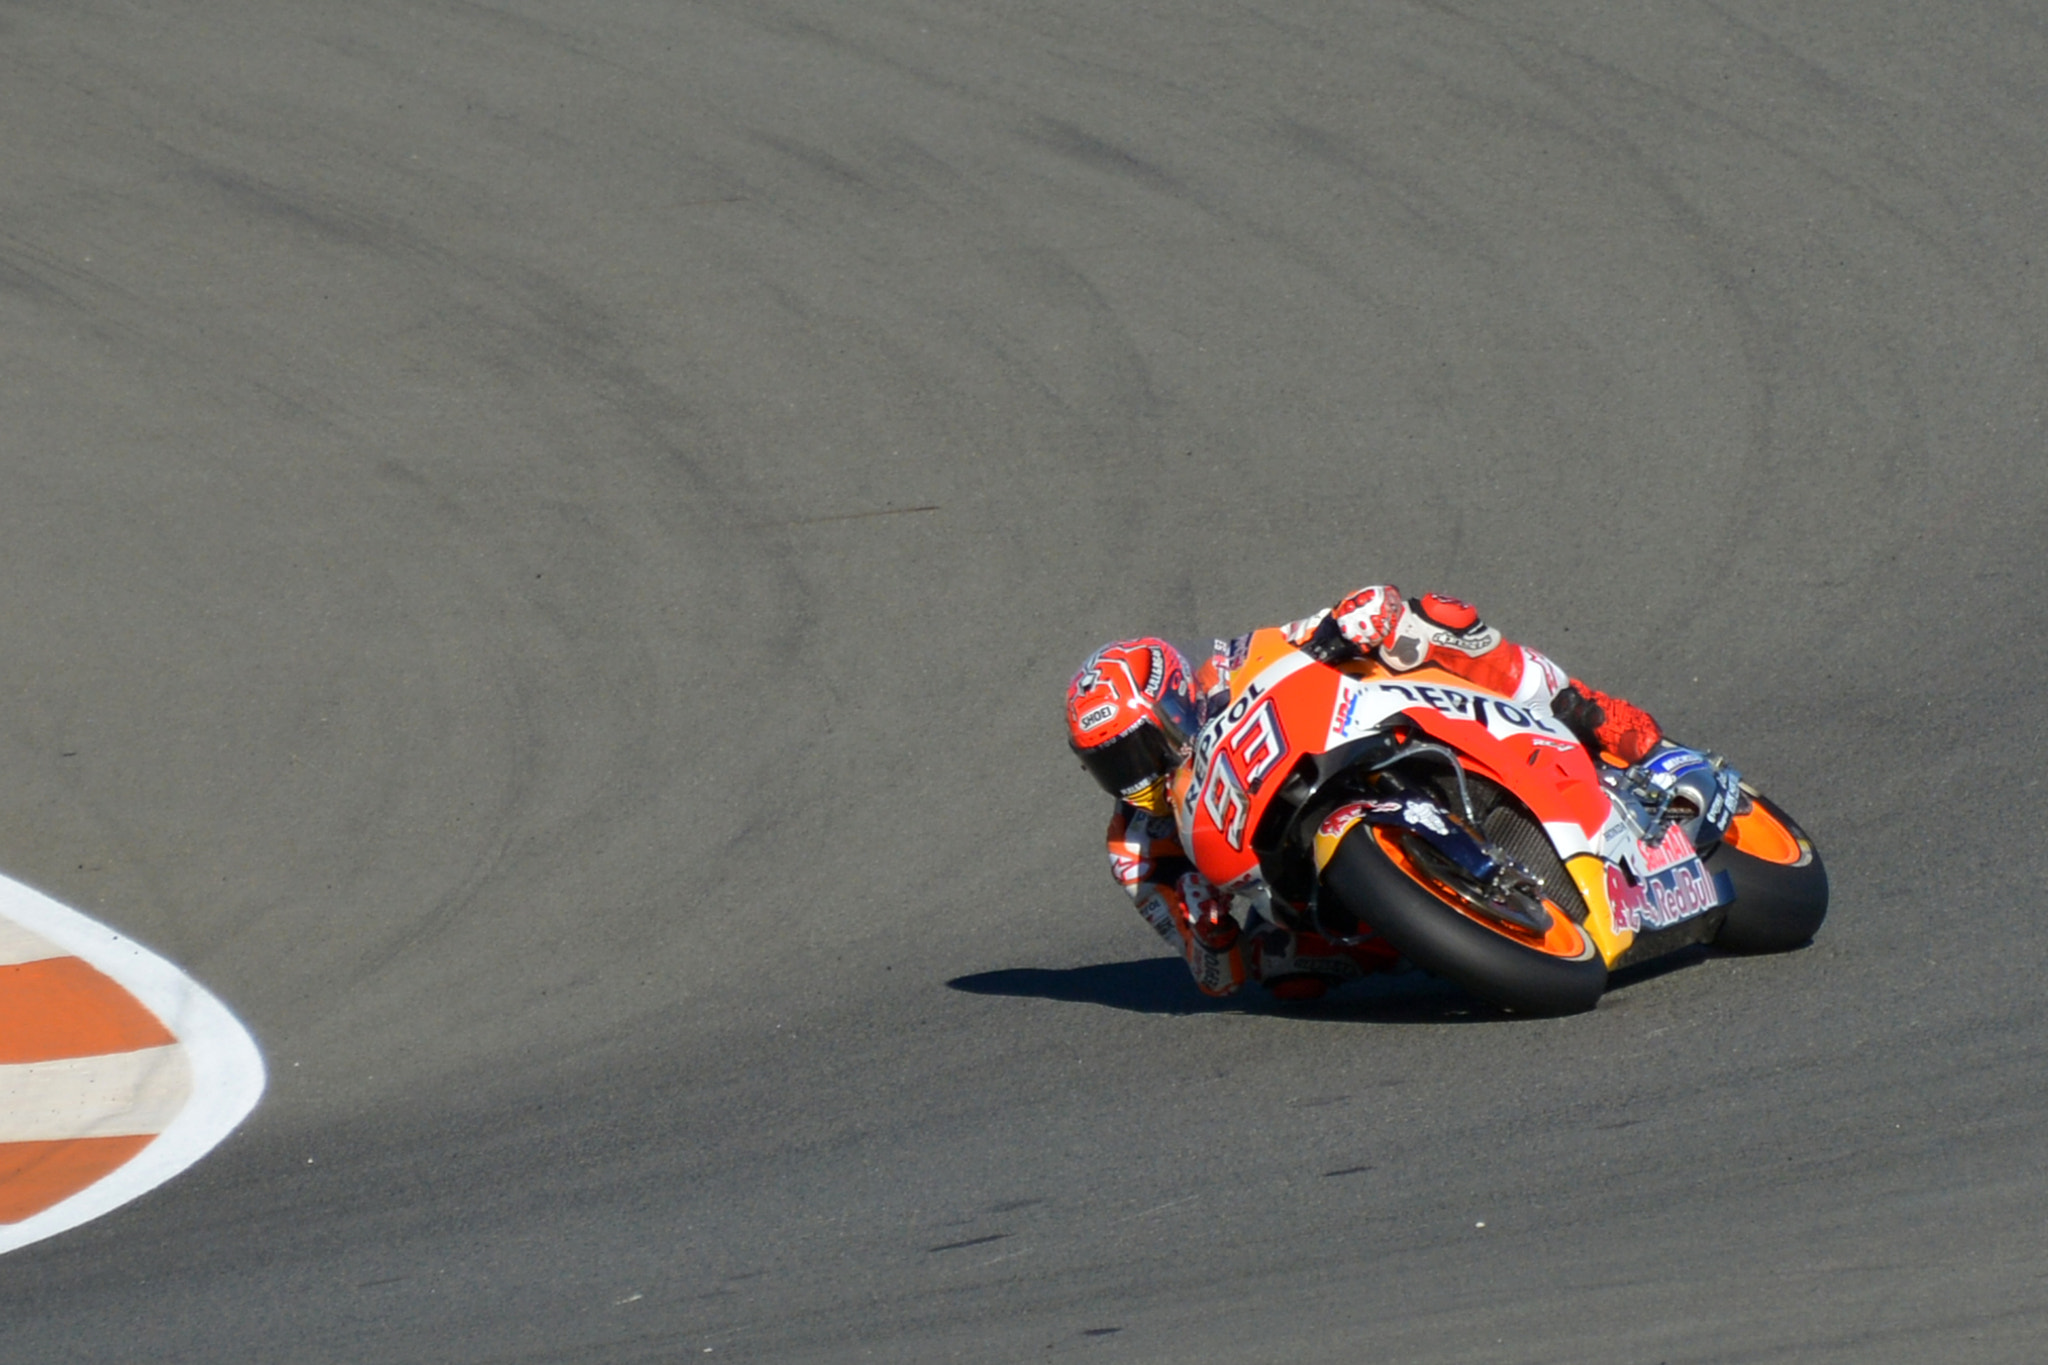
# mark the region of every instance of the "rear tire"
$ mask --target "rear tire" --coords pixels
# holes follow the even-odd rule
[[[1809,943],[1825,918],[1830,893],[1826,871],[1810,840],[1781,809],[1760,795],[1751,794],[1759,813],[1781,826],[1799,846],[1794,862],[1772,861],[1743,852],[1725,840],[1703,857],[1709,871],[1729,873],[1737,896],[1712,942],[1715,947],[1741,953],[1783,952]]]
[[[1555,922],[1547,941],[1563,944],[1563,952],[1544,951],[1513,936],[1516,931],[1453,907],[1449,888],[1434,888],[1397,863],[1380,844],[1375,828],[1361,823],[1344,837],[1323,873],[1320,894],[1373,928],[1414,965],[1453,980],[1475,996],[1508,1010],[1533,1015],[1570,1014],[1592,1009],[1606,988],[1607,968],[1594,942],[1553,903],[1546,901]]]

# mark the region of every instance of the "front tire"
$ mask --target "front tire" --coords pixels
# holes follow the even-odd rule
[[[1607,968],[1591,938],[1552,901],[1542,901],[1552,919],[1548,931],[1540,935],[1472,909],[1472,896],[1405,847],[1398,831],[1361,824],[1345,835],[1323,872],[1320,895],[1338,902],[1328,910],[1366,922],[1413,964],[1454,981],[1474,995],[1507,1010],[1532,1015],[1566,1015],[1592,1009],[1606,988]]]
[[[1703,857],[1710,871],[1729,873],[1737,896],[1712,942],[1716,948],[1745,953],[1782,952],[1809,943],[1825,918],[1829,896],[1828,877],[1819,855],[1803,831],[1776,804],[1746,788],[1752,807],[1738,816],[1720,843]]]

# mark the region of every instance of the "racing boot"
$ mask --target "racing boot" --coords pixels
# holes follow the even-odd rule
[[[1278,924],[1265,924],[1251,940],[1251,972],[1275,999],[1287,1003],[1304,1003],[1322,998],[1335,986],[1361,973],[1353,963],[1331,950],[1318,936],[1294,934]]]

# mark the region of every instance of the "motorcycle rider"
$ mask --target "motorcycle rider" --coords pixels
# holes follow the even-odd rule
[[[1232,899],[1199,872],[1181,845],[1170,798],[1170,783],[1205,720],[1228,704],[1231,671],[1245,641],[1217,641],[1211,659],[1193,673],[1180,651],[1164,640],[1148,637],[1106,644],[1083,663],[1066,690],[1068,744],[1094,779],[1116,800],[1106,840],[1113,876],[1156,932],[1181,951],[1198,986],[1213,997],[1233,994],[1251,975],[1282,1000],[1313,1000],[1342,978],[1394,964],[1398,956],[1377,939],[1340,951],[1310,935],[1296,935],[1261,916],[1255,898],[1242,925],[1232,912]],[[1702,846],[1717,838],[1734,811],[1737,776],[1705,755],[1667,741],[1655,719],[1636,705],[1570,677],[1541,652],[1506,640],[1467,603],[1435,592],[1408,600],[1392,583],[1359,588],[1332,607],[1281,627],[1290,642],[1330,661],[1370,654],[1398,673],[1429,664],[1526,705],[1545,706],[1589,748],[1631,765],[1644,764],[1654,786],[1689,796],[1702,813],[1695,827]]]

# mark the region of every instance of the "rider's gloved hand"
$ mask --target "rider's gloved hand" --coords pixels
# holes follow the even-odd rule
[[[1226,953],[1236,944],[1241,932],[1240,926],[1230,914],[1226,902],[1219,891],[1200,872],[1190,872],[1180,877],[1178,885],[1187,914],[1189,933],[1202,947],[1213,953]]]
[[[1347,596],[1332,610],[1331,617],[1342,637],[1361,653],[1377,649],[1381,661],[1400,672],[1417,667],[1426,660],[1429,647],[1429,625],[1402,597],[1392,584],[1362,589]]]
[[[1363,589],[1348,595],[1336,605],[1331,614],[1341,634],[1361,653],[1376,648],[1393,633],[1401,617],[1408,609],[1397,588],[1386,585]]]

